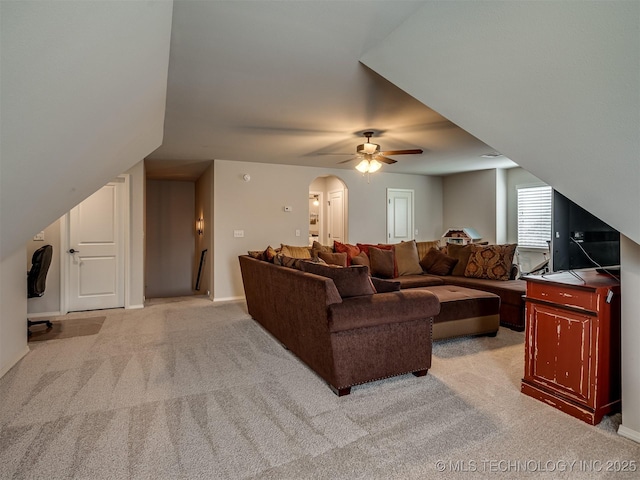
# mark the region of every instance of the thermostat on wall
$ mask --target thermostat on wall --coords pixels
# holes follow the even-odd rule
[[[283,207],[285,212],[292,212],[292,207],[290,206],[285,206]]]

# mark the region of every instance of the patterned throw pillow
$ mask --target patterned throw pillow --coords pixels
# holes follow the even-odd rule
[[[398,271],[398,276],[423,274],[423,271],[420,262],[416,245],[416,243],[413,239],[412,241],[402,242],[395,245],[394,254],[395,252],[395,259]]]
[[[264,250],[263,255],[263,259],[268,262],[273,263],[274,259],[278,252],[270,246],[269,246]]]
[[[279,253],[274,257],[273,264],[300,270],[300,263],[304,259],[297,258],[293,258],[285,255],[281,253]]]
[[[281,253],[286,256],[294,258],[298,258],[303,259],[312,258],[310,249],[306,246],[293,246],[289,245],[281,244]]]
[[[509,280],[513,258],[517,244],[505,244],[503,245],[495,245],[481,246],[469,245],[473,248],[465,270],[464,277],[480,278],[505,281]]]
[[[334,252],[333,247],[334,246],[329,246],[323,245],[317,241],[314,241],[311,248],[311,253],[313,258],[317,257],[319,252],[332,253]]]
[[[456,258],[450,257],[441,252],[438,248],[431,248],[427,254],[423,258],[419,263],[426,273],[442,276],[450,275],[452,270],[458,261]]]

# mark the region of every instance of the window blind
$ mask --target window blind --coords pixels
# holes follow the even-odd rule
[[[552,188],[549,186],[537,186],[533,187],[517,187],[518,216],[518,247],[539,248],[548,249],[548,243],[551,239],[552,205]]]

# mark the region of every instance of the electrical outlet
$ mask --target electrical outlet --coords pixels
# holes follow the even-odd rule
[[[301,233],[302,232],[298,229],[296,229],[295,232],[296,237],[300,237]]]
[[[234,237],[236,238],[240,238],[244,237],[244,230],[234,230]]]
[[[42,231],[38,233],[33,237],[34,242],[35,241],[44,241],[45,237],[44,236],[44,231]]]

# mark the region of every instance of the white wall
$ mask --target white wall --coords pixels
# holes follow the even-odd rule
[[[482,240],[491,243],[497,243],[497,204],[496,200],[497,186],[497,174],[495,169],[469,172],[446,176],[443,181],[443,212],[444,228],[440,235],[444,234],[444,229],[470,227],[475,229],[482,236]]]
[[[0,259],[25,245],[32,236],[158,147],[162,141],[172,13],[172,1],[118,2],[100,0],[91,2],[79,1],[55,2],[48,1],[0,2],[0,42],[2,62],[1,103],[3,121],[0,140],[2,177],[0,194],[2,230],[0,234]]]
[[[27,344],[27,286],[25,265],[26,247],[19,249],[12,255],[0,260],[0,377],[4,375],[13,365],[29,351]]]
[[[621,271],[622,325],[621,335],[622,339],[622,425],[619,429],[620,434],[640,442],[640,349],[638,349],[638,339],[640,339],[640,324],[638,312],[640,312],[640,264],[640,246],[621,235],[621,263],[624,267]]]
[[[417,240],[432,240],[440,237],[443,229],[442,216],[442,181],[439,177],[393,174],[381,172],[371,175],[369,180],[354,170],[326,169],[216,160],[214,164],[214,241],[215,245],[214,264],[214,300],[221,300],[242,297],[243,291],[237,256],[245,253],[249,250],[263,250],[269,245],[277,247],[282,243],[294,245],[306,245],[308,241],[308,199],[309,185],[320,175],[335,175],[344,181],[348,190],[349,242],[384,242],[386,233],[386,188],[406,188],[415,190],[415,208],[416,228],[420,231]],[[244,230],[244,238],[234,238],[233,230]],[[245,182],[241,177],[246,173],[251,174],[251,182]],[[293,212],[284,212],[283,206],[292,206]],[[302,232],[300,237],[295,236],[296,228]]]

